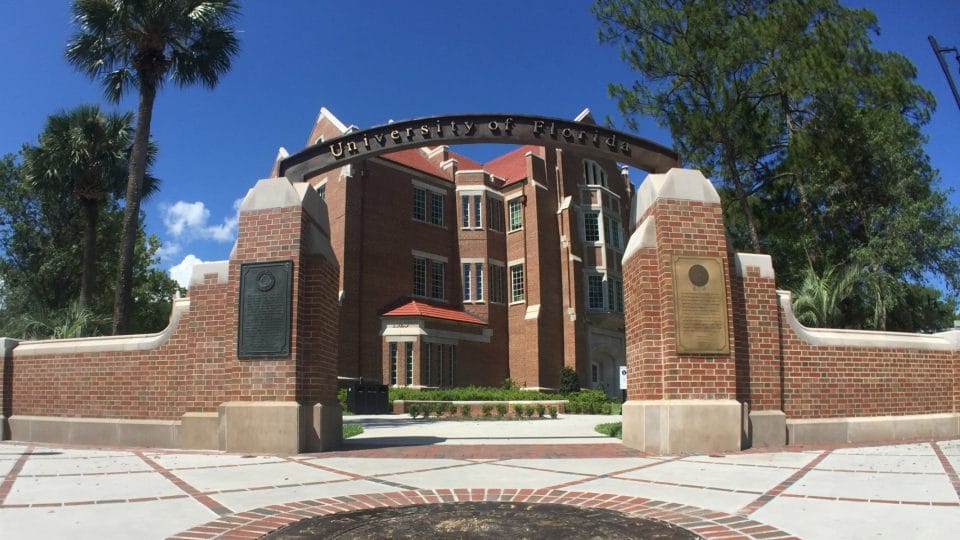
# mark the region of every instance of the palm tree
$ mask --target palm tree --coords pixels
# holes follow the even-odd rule
[[[129,90],[137,87],[139,94],[136,129],[129,167],[126,191],[120,258],[113,318],[113,334],[123,333],[127,329],[132,297],[134,251],[137,237],[153,107],[156,94],[168,75],[182,87],[200,82],[211,89],[230,68],[232,56],[239,50],[239,41],[229,24],[240,11],[235,0],[206,1],[194,0],[75,0],[72,7],[77,32],[67,45],[66,56],[71,63],[94,79],[102,79],[108,98],[116,102]]]
[[[842,310],[844,301],[854,295],[862,278],[862,269],[855,264],[844,267],[830,266],[819,276],[812,267],[805,270],[804,279],[792,302],[797,319],[805,325],[813,327],[830,328],[842,328],[846,319]]]
[[[109,199],[115,199],[122,195],[125,183],[131,137],[132,113],[104,115],[96,105],[82,105],[72,110],[49,116],[37,147],[25,147],[23,152],[25,177],[33,189],[65,194],[76,198],[84,214],[83,249],[79,308],[89,307],[94,293],[97,255],[96,248],[97,228],[102,204]],[[156,190],[156,182],[151,176],[147,186],[149,191]],[[153,159],[148,151],[148,162]]]

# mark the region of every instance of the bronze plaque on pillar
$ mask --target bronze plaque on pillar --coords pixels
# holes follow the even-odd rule
[[[722,257],[675,256],[673,260],[673,274],[675,317],[677,340],[677,353],[685,355],[708,354],[726,354],[730,352],[728,332],[728,320],[727,301]]]
[[[292,261],[242,264],[240,272],[240,291],[238,325],[238,358],[262,357],[286,357],[290,356]]]

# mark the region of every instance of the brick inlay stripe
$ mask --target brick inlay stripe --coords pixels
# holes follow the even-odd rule
[[[959,498],[960,498],[960,477],[950,461],[943,452],[938,443],[934,441],[930,443],[933,450],[938,458],[952,485]]]
[[[374,508],[434,504],[441,502],[480,502],[487,501],[561,504],[583,508],[601,508],[621,512],[633,517],[656,519],[694,532],[706,538],[772,539],[783,540],[796,538],[776,528],[747,518],[680,504],[616,494],[566,491],[549,488],[537,489],[475,489],[459,489],[413,490],[316,499],[273,505],[224,517],[179,533],[169,538],[177,540],[256,538],[294,522],[311,517]]]
[[[150,466],[196,501],[202,504],[212,511],[221,516],[230,514],[232,511],[219,503],[209,496],[203,493],[192,486],[158,463],[147,456],[141,451],[133,452]]]
[[[2,483],[0,483],[0,506],[4,503],[11,490],[16,479],[22,470],[26,462],[29,458],[34,448],[34,445],[28,445],[24,450],[5,477]]]
[[[828,450],[819,455],[778,485],[764,493],[758,498],[738,511],[738,514],[749,515],[755,512],[777,497],[803,477],[831,454],[832,450]]]

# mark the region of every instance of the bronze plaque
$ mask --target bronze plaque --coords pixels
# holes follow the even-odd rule
[[[677,354],[693,355],[698,354],[726,354],[730,352],[728,333],[727,302],[722,258],[716,257],[675,256],[673,262],[673,275],[676,331],[677,335]]]
[[[240,299],[238,323],[238,358],[262,357],[288,357],[290,353],[292,261],[242,264],[240,274]]]

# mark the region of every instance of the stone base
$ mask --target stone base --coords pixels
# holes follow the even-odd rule
[[[181,448],[193,450],[219,450],[218,434],[219,426],[219,418],[218,413],[197,413],[185,413],[181,418],[180,433]]]
[[[0,415],[0,441],[5,440],[9,440],[10,436],[9,425],[7,419],[4,415]]]
[[[788,444],[852,444],[883,443],[900,440],[957,438],[960,434],[960,414],[953,413],[900,416],[861,417],[786,420]]]
[[[11,440],[65,444],[99,445],[168,448],[180,448],[179,432],[180,422],[163,420],[119,419],[31,416],[13,415],[9,418],[10,436]]]
[[[629,401],[623,404],[623,445],[654,454],[672,454],[730,452],[741,450],[741,404],[734,400],[647,400],[643,401]]]
[[[787,445],[787,439],[786,416],[784,412],[777,410],[769,411],[754,411],[749,413],[749,444],[751,448],[774,447],[781,447]]]
[[[298,453],[300,449],[300,403],[294,402],[263,401],[265,402],[224,402],[219,407],[218,446],[220,450],[230,452],[255,453],[289,455]]]
[[[343,418],[342,411],[337,401],[322,403],[317,403],[311,406],[307,405],[302,408],[303,417],[302,422],[303,435],[301,439],[303,443],[302,451],[309,452],[322,452],[338,448],[342,442],[342,423]]]

